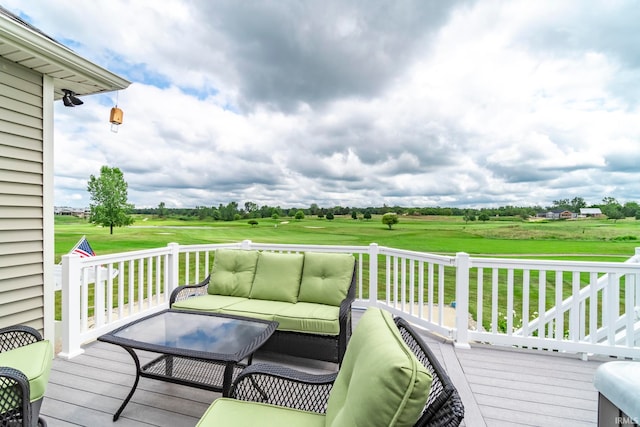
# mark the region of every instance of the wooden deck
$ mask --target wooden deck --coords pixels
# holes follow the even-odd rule
[[[470,349],[458,349],[441,339],[425,333],[425,340],[448,371],[464,402],[466,414],[464,425],[469,427],[482,426],[597,426],[597,393],[592,383],[595,370],[602,361],[583,361],[575,357],[525,351],[509,350],[484,346],[474,346]],[[117,422],[112,423],[112,416],[128,393],[135,378],[135,370],[131,357],[118,346],[97,342],[85,346],[85,353],[69,361],[55,358],[42,412],[50,427],[67,426],[169,426],[173,427],[194,426],[209,404],[221,394],[183,386],[142,378],[132,399]],[[336,370],[334,365],[289,358],[285,360],[266,359],[271,362],[283,362],[308,371]]]

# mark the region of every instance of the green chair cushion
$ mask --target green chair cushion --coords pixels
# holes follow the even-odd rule
[[[6,351],[0,353],[0,366],[7,366],[18,370],[25,374],[29,381],[30,387],[30,401],[33,402],[44,396],[49,377],[53,359],[53,352],[51,344],[48,340],[42,340],[27,345]]]
[[[231,249],[218,249],[215,254],[213,266],[210,281],[208,288],[208,293],[212,294],[232,296],[249,297],[256,270],[256,266],[258,258],[258,252],[245,250]]]
[[[259,254],[253,286],[251,289],[250,298],[275,301],[281,301],[295,303],[298,299],[299,290],[304,258],[304,254],[294,253],[284,253],[260,252]]]
[[[359,321],[352,335],[344,358],[328,400],[326,415],[328,427],[365,426],[371,427],[382,426],[413,426],[419,418],[426,403],[432,382],[432,377],[428,370],[421,364],[403,341],[390,313],[373,307],[365,312]]]
[[[296,304],[282,301],[273,301],[254,299],[249,299],[223,308],[218,312],[239,316],[243,316],[262,319],[271,321],[275,320],[276,313],[283,311]]]
[[[184,300],[177,301],[172,306],[172,308],[177,309],[191,310],[207,312],[218,312],[225,307],[248,300],[248,298],[239,297],[237,296],[215,295],[207,294],[188,298]]]
[[[273,319],[279,322],[278,330],[336,336],[340,333],[339,315],[340,307],[329,305],[301,302],[295,304],[278,311]]]
[[[210,406],[198,423],[195,427],[253,427],[257,426],[264,427],[325,427],[325,414],[304,411],[261,403],[243,401],[227,398],[217,398]]]
[[[305,254],[303,270],[298,301],[325,304],[337,306],[345,299],[352,279],[355,260],[351,254],[331,253],[322,253],[306,252]]]

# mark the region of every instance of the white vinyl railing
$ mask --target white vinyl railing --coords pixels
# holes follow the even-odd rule
[[[178,285],[199,283],[212,269],[214,252],[222,247],[282,252],[330,252],[351,253],[356,257],[357,271],[356,308],[380,306],[418,325],[452,340],[457,346],[468,347],[470,342],[476,342],[551,351],[636,358],[640,358],[640,263],[640,247],[631,262],[621,263],[536,260],[470,257],[467,253],[446,256],[379,246],[375,243],[365,246],[263,244],[246,241],[227,244],[184,245],[172,243],[162,248],[84,258],[70,254],[62,257],[62,350],[60,356],[69,358],[82,353],[82,344],[140,317],[168,308],[170,294]]]

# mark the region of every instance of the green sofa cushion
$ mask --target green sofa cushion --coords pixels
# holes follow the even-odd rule
[[[252,427],[256,426],[265,427],[325,427],[325,415],[261,403],[243,401],[227,398],[219,398],[213,402],[195,427]]]
[[[257,318],[270,321],[275,320],[275,314],[286,309],[296,304],[282,301],[274,301],[254,299],[249,299],[244,301],[224,307],[218,312],[227,314]]]
[[[275,301],[281,301],[295,303],[298,299],[299,290],[304,258],[304,254],[294,253],[284,253],[260,252],[259,254],[253,286],[251,289],[250,298]]]
[[[291,306],[278,311],[273,319],[279,322],[278,330],[336,336],[340,333],[339,315],[340,307],[329,305],[301,302],[299,302]]]
[[[337,306],[345,299],[352,279],[355,260],[351,254],[331,253],[322,253],[306,252],[305,254],[303,270],[298,301],[325,304]]]
[[[249,299],[235,296],[217,295],[211,295],[207,294],[188,298],[187,299],[175,302],[171,307],[175,309],[194,310],[208,312],[218,312],[225,307],[248,300]]]
[[[208,291],[209,294],[245,297],[249,297],[256,270],[256,266],[258,258],[258,252],[245,250],[231,249],[218,249],[215,254],[214,261]]]
[[[420,416],[427,400],[431,385],[432,377],[427,369],[421,364],[403,341],[390,313],[373,307],[365,312],[359,321],[351,337],[346,353],[329,397],[326,414],[327,418],[326,425],[331,427],[376,426],[413,426]]]
[[[20,371],[28,378],[30,386],[30,401],[33,402],[44,396],[49,377],[53,359],[53,352],[51,344],[48,340],[42,340],[27,345],[6,351],[0,353],[0,366],[4,366],[11,367]]]

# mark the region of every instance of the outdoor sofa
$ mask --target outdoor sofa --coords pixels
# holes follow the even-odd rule
[[[17,325],[0,329],[0,425],[19,426],[46,426],[46,422],[39,414],[48,381],[53,359],[53,350],[51,344],[48,340],[44,340],[39,332],[33,328],[23,325]]]
[[[373,307],[365,312],[355,328],[339,371],[334,374],[316,375],[300,372],[283,366],[260,363],[247,367],[234,381],[229,398],[216,399],[201,418],[197,427],[224,426],[298,427],[343,426],[347,427],[458,426],[464,417],[464,408],[456,389],[428,347],[407,322],[400,318],[393,319],[389,312]]]
[[[212,271],[208,277],[199,284],[182,286],[174,290],[170,298],[170,306],[174,309],[204,311],[250,317],[279,322],[278,329],[260,350],[325,361],[340,363],[344,355],[351,332],[351,305],[354,299],[356,278],[355,259],[352,254],[311,252],[299,253],[284,253],[236,249],[218,249],[215,254]]]

